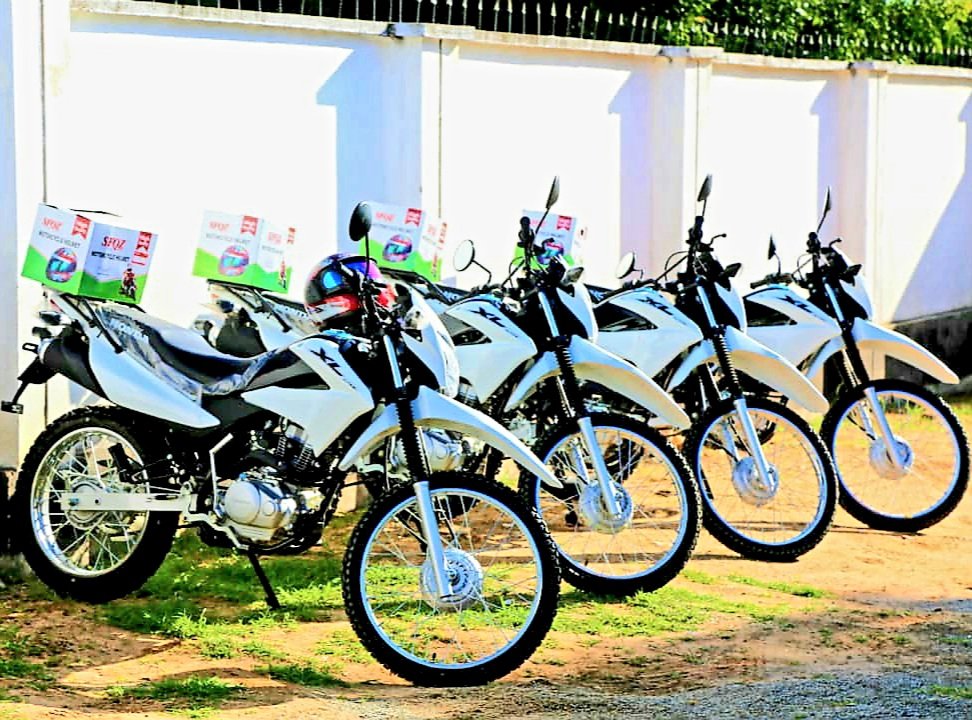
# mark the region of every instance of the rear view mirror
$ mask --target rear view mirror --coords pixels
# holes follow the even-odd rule
[[[825,197],[824,205],[817,228],[817,232],[819,232],[827,216],[832,208],[831,195],[831,188],[828,186]]]
[[[636,256],[634,252],[628,252],[621,257],[616,269],[616,276],[618,279],[622,279],[632,273],[635,268]]]
[[[545,207],[548,211],[556,203],[559,197],[559,176],[555,176],[551,185]]]
[[[349,235],[351,240],[357,242],[366,237],[370,231],[372,223],[372,214],[370,206],[365,202],[361,202],[354,208],[349,225]]]
[[[768,260],[772,259],[777,253],[777,252],[773,236],[771,234],[769,241],[767,257]]]
[[[697,199],[700,202],[705,202],[711,194],[712,186],[712,175],[710,174],[706,176],[706,177],[700,189]]]
[[[474,242],[470,239],[465,239],[455,250],[453,261],[454,267],[457,272],[462,272],[469,268],[475,261],[475,247]]]

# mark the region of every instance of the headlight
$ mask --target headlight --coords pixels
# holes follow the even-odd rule
[[[407,311],[402,320],[402,324],[405,329],[414,330],[422,330],[428,326],[430,322],[428,314],[420,307],[416,305]]]
[[[452,347],[447,347],[443,349],[444,375],[444,385],[440,388],[440,392],[448,397],[453,398],[457,395],[459,387],[460,378],[459,365],[457,355]]]

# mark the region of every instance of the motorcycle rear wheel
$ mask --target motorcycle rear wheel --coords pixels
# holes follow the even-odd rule
[[[159,568],[172,545],[180,514],[176,512],[104,512],[76,511],[60,501],[63,494],[103,490],[137,493],[143,486],[123,483],[108,448],[118,443],[136,468],[160,459],[154,445],[132,415],[116,408],[93,407],[72,411],[51,423],[35,441],[22,464],[11,506],[13,533],[16,545],[36,575],[58,595],[92,603],[102,603],[125,596],[141,587]]]

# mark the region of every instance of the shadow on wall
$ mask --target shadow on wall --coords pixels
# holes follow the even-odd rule
[[[334,108],[336,130],[335,145],[337,201],[336,205],[335,230],[340,252],[357,250],[348,237],[348,223],[352,210],[359,201],[368,200],[398,202],[393,198],[387,197],[383,169],[382,127],[388,120],[382,106],[382,65],[379,48],[360,48],[354,50],[320,88],[316,97],[316,104]]]
[[[970,151],[972,147],[972,95],[960,111],[959,119],[966,125],[964,172],[923,253],[893,314],[894,319],[908,319],[916,314],[908,308],[922,307],[930,310],[924,314],[955,310],[961,307],[972,307],[972,215],[972,169],[970,165]],[[941,299],[943,280],[953,297]],[[916,175],[911,178],[915,186],[922,184],[922,178]],[[948,283],[950,277],[959,286]]]
[[[972,376],[972,338],[968,332],[972,323],[972,206],[972,111],[972,95],[958,117],[966,126],[964,172],[948,204],[943,212],[895,310],[894,317],[906,316],[909,308],[920,307],[942,314],[902,323],[895,328],[922,344],[948,364],[960,377]],[[889,358],[887,364],[887,376],[904,378],[917,382],[930,381],[929,377],[908,366]],[[913,176],[913,183],[922,183],[920,176]],[[943,300],[943,288],[951,296]]]

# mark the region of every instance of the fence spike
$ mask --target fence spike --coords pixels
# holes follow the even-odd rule
[[[542,23],[542,19],[540,3],[538,1],[535,7],[536,9],[536,17],[537,21],[536,34],[538,35],[542,34],[541,29]]]
[[[579,37],[583,38],[585,33],[586,27],[586,20],[588,7],[586,5],[582,8],[581,13],[580,32]]]
[[[628,42],[634,42],[634,38],[638,25],[638,12],[636,11],[632,17],[631,22],[631,30]]]

